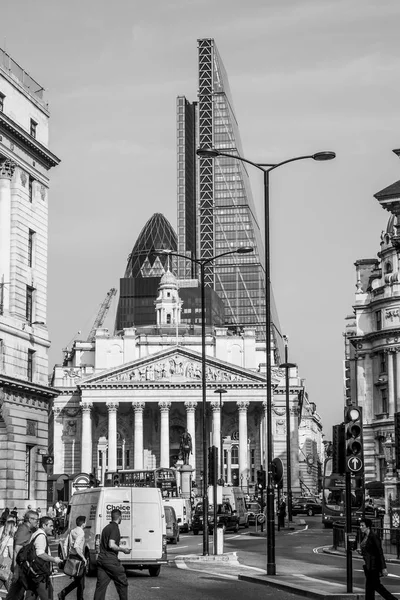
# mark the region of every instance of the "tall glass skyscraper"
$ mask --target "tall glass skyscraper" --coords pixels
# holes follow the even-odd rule
[[[215,148],[231,154],[243,155],[239,131],[226,72],[213,39],[200,39],[198,43],[198,59],[199,73],[197,102],[190,103],[185,97],[178,97],[177,102],[178,235],[178,252],[193,257],[209,258],[241,246],[253,246],[253,254],[230,255],[215,262],[206,272],[206,285],[214,288],[225,304],[226,324],[232,328],[255,325],[259,339],[265,339],[265,287],[264,248],[257,218],[246,165],[240,161],[226,157],[208,158],[196,158],[196,147]],[[276,310],[271,306],[271,317],[274,325],[272,333],[277,348],[282,347]],[[178,264],[178,277],[188,276],[187,271],[191,266],[190,261],[181,260]]]

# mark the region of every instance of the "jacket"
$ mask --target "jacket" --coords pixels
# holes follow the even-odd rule
[[[374,532],[370,531],[365,545],[362,549],[362,554],[365,562],[365,566],[367,570],[376,570],[381,573],[386,568],[386,564],[384,556],[380,539]]]

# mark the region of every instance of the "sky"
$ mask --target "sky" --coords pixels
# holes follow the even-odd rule
[[[0,45],[45,88],[50,110],[50,148],[62,161],[50,172],[49,217],[48,324],[51,341],[49,368],[62,361],[62,349],[76,337],[85,340],[108,289],[119,286],[128,256],[144,224],[156,212],[162,212],[176,229],[176,96],[184,95],[193,102],[197,93],[197,38],[214,38],[228,75],[246,159],[268,163],[325,150],[335,150],[337,159],[324,163],[306,160],[279,168],[270,176],[271,277],[283,333],[289,337],[289,360],[298,364],[300,377],[305,378],[309,399],[316,403],[327,439],[331,439],[331,426],[343,419],[344,320],[355,302],[355,260],[376,257],[389,214],[381,209],[373,194],[400,179],[400,162],[391,150],[400,147],[400,36],[400,3],[396,0],[174,0],[115,0],[111,3],[100,0],[0,0]],[[260,223],[263,219],[262,173],[250,173]]]

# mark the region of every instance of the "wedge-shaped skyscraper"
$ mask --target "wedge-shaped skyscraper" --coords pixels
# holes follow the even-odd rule
[[[197,102],[190,103],[185,97],[177,97],[178,205],[178,252],[192,257],[209,258],[241,246],[253,246],[253,254],[236,254],[217,260],[206,272],[206,285],[214,288],[225,304],[226,325],[235,328],[256,325],[258,339],[265,339],[265,287],[264,248],[257,218],[246,165],[232,158],[218,157],[214,159],[196,157],[196,148],[201,147],[218,149],[231,154],[243,155],[239,131],[226,72],[213,39],[200,39],[198,43],[198,60],[199,74]],[[178,277],[193,276],[193,264],[182,259],[178,263]],[[271,317],[274,325],[272,333],[278,348],[281,344],[277,315],[274,304],[271,309]]]

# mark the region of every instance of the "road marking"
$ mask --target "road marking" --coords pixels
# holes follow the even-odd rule
[[[294,535],[302,532],[307,530],[308,529],[308,525],[306,525],[304,529],[299,530],[286,534],[289,535]]]
[[[337,587],[339,584],[334,582],[330,582],[325,579],[320,579],[312,577],[307,576],[301,573],[295,574],[294,572],[293,575],[295,577],[299,577],[299,578],[315,582],[321,583],[326,585],[335,586]]]

